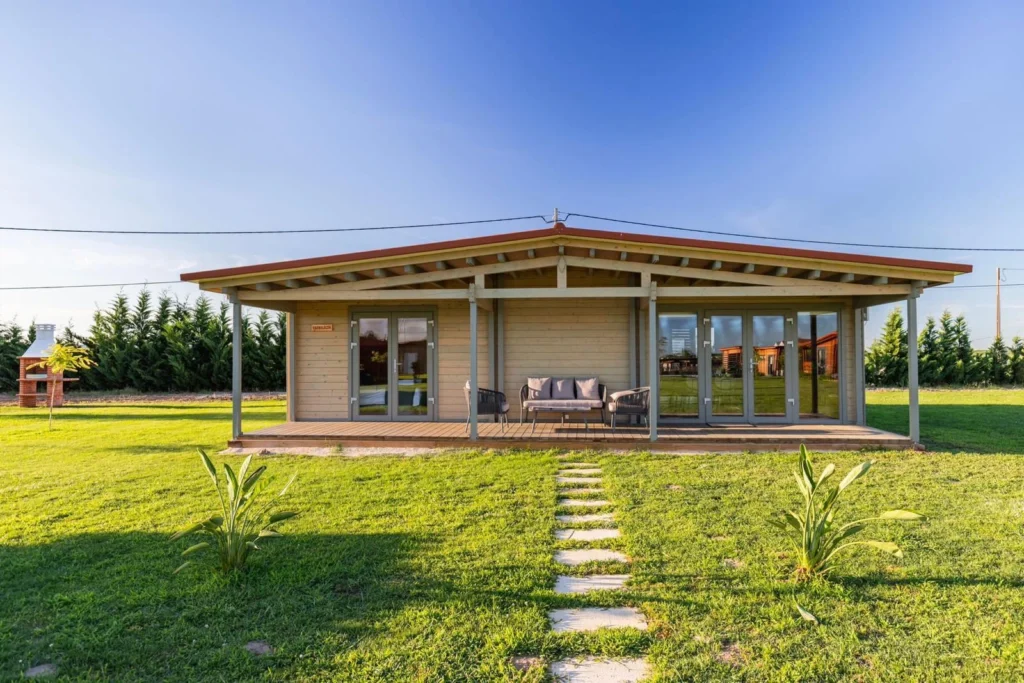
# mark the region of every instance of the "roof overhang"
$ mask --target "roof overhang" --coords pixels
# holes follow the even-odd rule
[[[853,296],[902,298],[913,291],[954,281],[955,276],[972,272],[971,265],[931,261],[573,228],[560,224],[544,229],[182,274],[181,280],[198,283],[205,290],[239,294],[249,303],[348,298],[466,298],[466,287],[475,282],[482,290],[484,278],[504,273],[514,278],[520,271],[581,269],[640,274],[644,280],[687,293],[671,293],[676,296],[701,296],[700,291],[715,287],[720,295],[766,296],[767,288],[790,291],[793,296]],[[431,293],[413,294],[423,288]]]

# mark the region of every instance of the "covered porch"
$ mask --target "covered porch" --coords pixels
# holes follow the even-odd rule
[[[230,298],[234,316],[234,445],[256,446],[296,444],[541,447],[555,446],[648,447],[684,450],[791,449],[803,442],[818,448],[905,448],[920,441],[917,402],[917,299],[926,289],[948,283],[971,266],[933,262],[578,229],[558,224],[549,229],[189,274],[182,277]],[[907,301],[910,380],[910,428],[907,437],[866,427],[863,383],[864,321],[871,305]],[[245,433],[241,419],[242,305],[288,312],[288,423]],[[615,432],[600,422],[518,424],[525,402],[519,394],[529,378],[594,378],[607,388],[607,396],[637,387],[649,393],[646,427],[624,424]],[[509,428],[504,432],[468,398],[484,388],[502,392],[511,408]]]
[[[229,446],[242,448],[335,447],[525,448],[538,449],[554,448],[631,450],[642,449],[689,452],[754,451],[796,450],[802,442],[813,450],[858,450],[864,448],[895,450],[909,449],[914,445],[909,437],[859,425],[821,424],[797,425],[762,425],[728,424],[709,426],[662,426],[657,431],[657,444],[651,444],[648,429],[635,426],[617,427],[614,434],[610,426],[600,423],[566,422],[539,422],[534,429],[532,424],[513,421],[504,429],[496,423],[479,423],[476,440],[471,441],[464,424],[447,422],[424,423],[392,422],[290,422],[244,433],[229,442]]]

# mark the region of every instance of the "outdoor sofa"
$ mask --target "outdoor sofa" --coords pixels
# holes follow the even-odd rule
[[[533,416],[533,431],[536,426],[537,415],[542,412],[554,412],[561,413],[563,424],[567,413],[579,412],[584,414],[585,429],[590,427],[585,414],[592,409],[600,410],[603,423],[605,418],[604,406],[607,399],[607,390],[597,377],[576,377],[562,378],[540,377],[528,377],[520,392],[521,410],[521,424],[531,412]]]

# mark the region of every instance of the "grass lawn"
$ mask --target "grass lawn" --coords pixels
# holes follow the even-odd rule
[[[200,566],[172,576],[187,541],[168,543],[169,534],[213,509],[212,493],[194,449],[218,450],[229,436],[230,408],[223,403],[67,407],[59,412],[55,432],[46,431],[45,410],[0,409],[0,679],[16,678],[32,665],[51,662],[72,679],[428,681],[541,680],[540,671],[518,674],[507,661],[514,654],[648,655],[657,680],[1008,680],[1024,673],[1024,589],[1020,558],[1024,555],[1024,462],[1017,456],[1024,442],[1023,392],[925,392],[921,417],[925,440],[990,453],[878,453],[874,470],[854,487],[842,514],[854,516],[900,505],[931,515],[923,525],[882,525],[873,537],[900,542],[908,554],[903,562],[869,551],[841,566],[830,583],[799,588],[800,603],[820,617],[820,628],[799,620],[792,604],[787,542],[763,520],[770,512],[796,503],[792,455],[673,456],[596,454],[624,536],[595,545],[623,550],[633,558],[633,583],[625,594],[554,596],[554,550],[572,542],[554,543],[556,453],[464,452],[423,457],[323,458],[284,456],[264,459],[280,479],[299,470],[287,504],[303,514],[283,527],[287,537],[269,541],[244,575],[226,579]],[[553,606],[638,605],[652,624],[649,632],[552,635],[545,614]],[[899,428],[899,393],[871,394],[871,422],[883,428]],[[247,404],[246,425],[253,428],[283,420],[281,401]],[[242,648],[250,640],[267,640],[275,654],[257,659]],[[841,471],[862,459],[856,454],[825,454],[817,462],[835,461]],[[1001,411],[998,423],[979,419],[995,406]],[[933,424],[928,407],[949,409]]]

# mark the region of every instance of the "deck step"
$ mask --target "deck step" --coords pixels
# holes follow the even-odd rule
[[[648,676],[648,666],[645,659],[579,657],[551,663],[550,674],[561,683],[638,683]]]
[[[624,607],[617,608],[585,608],[559,609],[550,611],[548,615],[554,632],[558,633],[595,631],[604,628],[632,628],[643,630],[648,628],[646,619],[642,612],[634,608]]]
[[[555,529],[555,540],[596,541],[620,537],[621,534],[619,529],[609,528],[601,529]]]
[[[582,594],[594,591],[619,590],[624,589],[626,582],[632,577],[628,574],[608,575],[597,574],[583,577],[571,576],[557,576],[554,590],[555,594]]]
[[[591,562],[619,562],[626,563],[629,561],[627,556],[622,552],[603,549],[577,549],[573,550],[566,550],[556,551],[554,558],[556,563],[568,566],[576,566]]]

